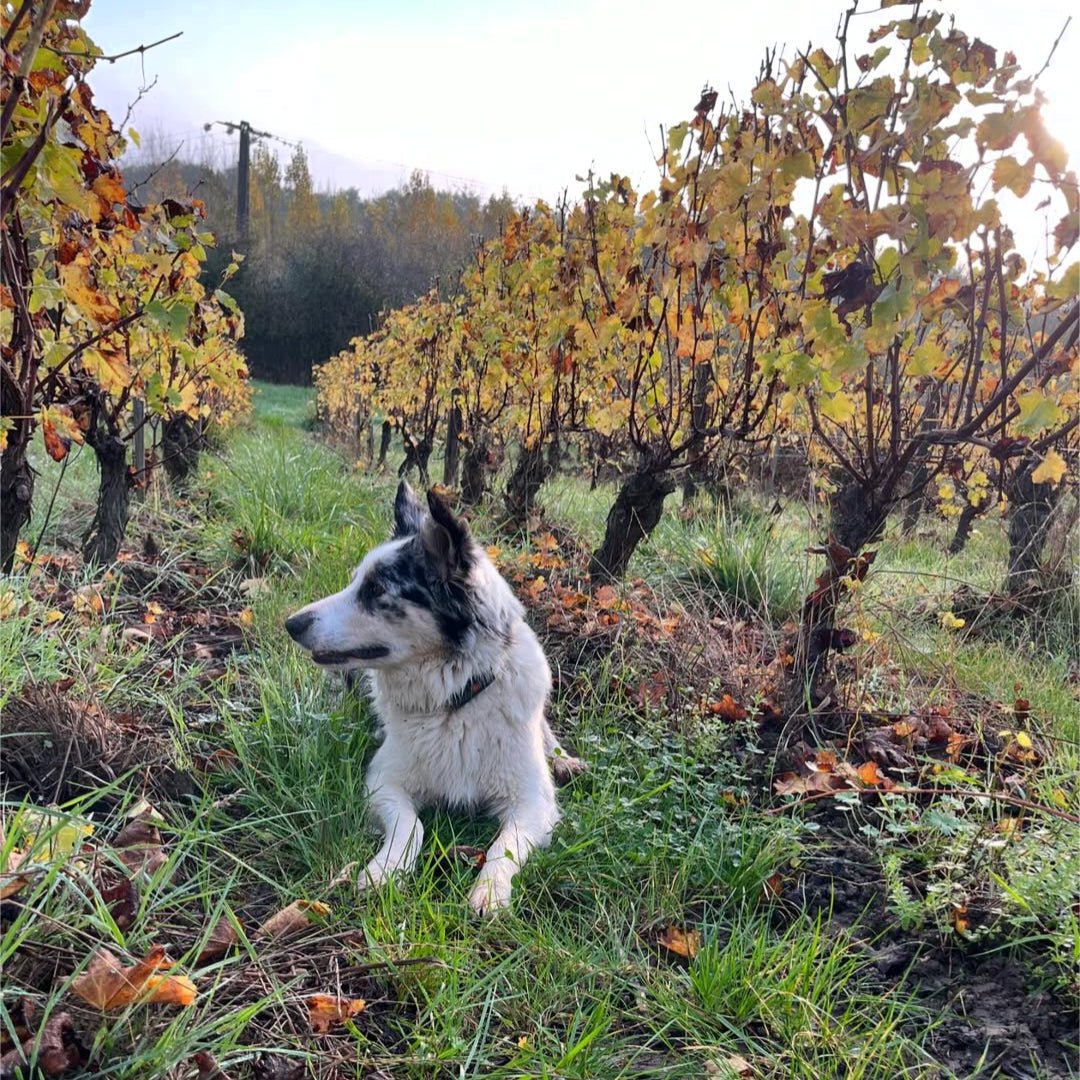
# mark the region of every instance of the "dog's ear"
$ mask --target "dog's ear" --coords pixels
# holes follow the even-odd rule
[[[427,494],[429,513],[420,530],[421,543],[440,578],[444,581],[467,572],[471,564],[471,537],[466,523],[455,516],[441,497],[432,490]]]
[[[394,523],[392,539],[397,539],[417,534],[420,529],[424,516],[423,509],[407,481],[402,480],[397,490],[394,505]]]

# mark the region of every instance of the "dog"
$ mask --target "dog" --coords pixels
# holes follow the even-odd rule
[[[583,770],[583,763],[563,752],[544,715],[553,680],[547,660],[516,596],[461,520],[434,491],[427,494],[427,513],[404,480],[396,492],[391,539],[369,551],[345,588],[294,613],[284,623],[288,633],[322,669],[344,673],[365,669],[367,687],[383,736],[365,777],[370,810],[383,832],[382,845],[361,876],[360,888],[377,887],[395,872],[413,869],[424,838],[418,811],[433,804],[470,811],[487,810],[499,817],[499,832],[489,848],[469,900],[477,914],[492,914],[510,904],[513,879],[533,849],[547,847],[559,817],[552,771],[561,782]]]

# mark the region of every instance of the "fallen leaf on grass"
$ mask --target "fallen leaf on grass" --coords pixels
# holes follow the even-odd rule
[[[764,881],[764,888],[767,895],[773,897],[778,897],[782,894],[784,881],[782,873],[777,871]]]
[[[954,904],[952,908],[952,920],[953,926],[956,932],[962,934],[966,933],[970,926],[970,921],[966,905],[959,904]]]
[[[822,794],[835,792],[847,786],[841,776],[830,772],[814,771],[806,776],[800,776],[794,773],[787,773],[780,777],[774,784],[774,790],[776,794],[787,795]]]
[[[196,1080],[229,1080],[228,1075],[222,1071],[213,1054],[207,1051],[200,1051],[194,1055],[194,1063],[198,1069]]]
[[[454,845],[447,849],[446,856],[450,861],[463,863],[477,870],[483,867],[486,860],[486,851],[482,848],[463,845]]]
[[[723,1060],[715,1060],[706,1062],[705,1071],[711,1076],[717,1077],[721,1080],[732,1080],[732,1078],[748,1078],[754,1075],[753,1068],[747,1060],[740,1055],[736,1054],[730,1056]]]
[[[710,713],[730,722],[736,722],[744,720],[749,716],[748,712],[744,707],[737,703],[731,694],[726,693],[717,701],[710,701],[707,706]]]
[[[86,585],[79,589],[73,599],[73,609],[76,613],[89,619],[101,616],[104,611],[104,601],[100,592],[96,586]]]
[[[611,609],[617,603],[618,597],[617,591],[612,585],[602,585],[594,591],[594,599],[597,607],[603,610]]]
[[[19,873],[2,873],[0,877],[0,900],[5,900],[15,895],[28,885],[32,879],[30,875]]]
[[[32,1035],[30,1025],[36,1010],[36,1005],[32,1000],[26,997],[20,997],[9,1010],[8,1016],[10,1024],[0,1024],[0,1051],[6,1052],[11,1047],[13,1043],[20,1044]]]
[[[18,1046],[11,1049],[0,1058],[0,1078],[32,1075],[29,1067],[32,1057],[37,1069],[33,1075],[49,1077],[60,1077],[70,1069],[79,1068],[87,1063],[89,1055],[78,1039],[69,1013],[64,1012],[53,1015],[37,1035],[30,1035]]]
[[[143,616],[143,622],[148,625],[152,625],[156,623],[159,617],[165,614],[165,610],[158,602],[152,601],[148,603],[145,613]]]
[[[302,1080],[308,1073],[306,1062],[302,1060],[298,1060],[278,1054],[264,1053],[255,1063],[253,1067],[253,1080]]]
[[[699,930],[684,930],[674,926],[669,926],[662,930],[658,936],[658,944],[677,955],[691,959],[696,955],[702,944],[702,936]]]
[[[71,991],[85,1002],[104,1011],[123,1008],[134,1003],[145,1004],[169,1004],[188,1006],[195,1001],[197,991],[193,982],[185,976],[163,975],[157,973],[171,966],[163,946],[154,946],[143,960],[130,967],[124,967],[120,960],[107,949],[101,948],[92,958],[86,971],[72,980]]]
[[[215,925],[197,959],[196,964],[201,966],[219,959],[230,949],[239,943],[239,937],[232,921],[223,913]]]
[[[133,924],[138,908],[138,898],[134,885],[130,879],[125,877],[109,887],[99,888],[99,896],[109,912],[110,916],[118,929],[125,930]]]
[[[865,785],[870,787],[877,786],[883,786],[888,787],[892,786],[891,782],[880,770],[876,762],[872,761],[868,761],[857,767],[857,775],[860,782]]]
[[[350,999],[331,995],[317,994],[310,996],[307,1000],[310,1027],[313,1032],[319,1034],[327,1034],[332,1026],[341,1025],[365,1009],[366,1001],[362,999]]]
[[[300,931],[312,925],[309,913],[324,919],[330,912],[330,907],[322,902],[306,900],[297,900],[264,921],[255,932],[256,936],[277,939]]]
[[[113,841],[112,845],[122,863],[132,872],[142,870],[151,875],[167,862],[162,839],[157,823],[164,820],[144,799],[135,809],[129,821]]]

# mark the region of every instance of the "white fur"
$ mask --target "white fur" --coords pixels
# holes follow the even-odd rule
[[[423,843],[423,829],[417,811],[435,803],[468,811],[489,810],[501,823],[472,892],[469,903],[477,913],[491,913],[510,904],[512,880],[534,848],[547,846],[560,816],[548,758],[559,774],[569,776],[583,768],[578,761],[563,754],[543,714],[551,686],[551,672],[539,642],[525,621],[522,606],[483,551],[472,545],[468,585],[483,623],[463,650],[451,650],[428,611],[406,604],[404,617],[392,620],[364,610],[355,597],[365,577],[383,561],[391,561],[405,540],[390,541],[367,554],[349,587],[298,612],[315,617],[299,643],[315,652],[353,649],[376,643],[391,649],[387,657],[364,661],[371,698],[385,735],[369,766],[366,778],[370,808],[383,833],[383,844],[365,869],[360,887],[380,885],[392,873],[413,869]],[[447,703],[474,679],[491,675],[495,680],[461,708],[449,709]],[[358,664],[347,662],[333,667],[348,669]]]

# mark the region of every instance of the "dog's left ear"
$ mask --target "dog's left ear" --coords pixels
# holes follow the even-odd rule
[[[439,575],[444,581],[467,572],[471,564],[471,537],[466,523],[455,517],[443,499],[433,491],[429,491],[427,496],[429,513],[420,530],[421,543]]]
[[[424,516],[423,510],[408,482],[402,479],[397,490],[394,506],[394,523],[392,535],[392,539],[398,539],[417,534],[420,529]]]

